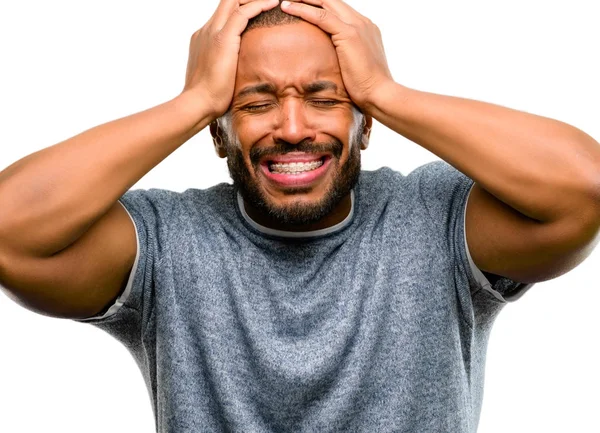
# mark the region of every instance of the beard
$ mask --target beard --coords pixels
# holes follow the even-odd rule
[[[228,168],[235,188],[239,191],[243,199],[258,211],[264,214],[278,223],[293,226],[298,226],[316,223],[332,212],[339,203],[349,194],[358,181],[361,168],[360,147],[363,124],[350,133],[349,154],[346,162],[340,166],[340,159],[344,145],[337,139],[324,143],[317,143],[305,141],[295,144],[280,142],[269,148],[254,148],[250,150],[249,157],[254,172],[253,176],[245,163],[241,148],[234,143],[228,142],[232,137],[228,133],[223,139],[228,152],[227,161]],[[334,175],[327,190],[321,199],[313,203],[297,202],[285,205],[279,204],[268,198],[258,182],[261,168],[259,161],[265,156],[281,155],[292,151],[297,151],[309,153],[328,153],[332,154],[330,170],[334,170]],[[307,193],[311,188],[299,187],[285,189],[284,194],[289,195]]]

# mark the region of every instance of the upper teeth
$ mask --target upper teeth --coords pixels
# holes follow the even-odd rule
[[[323,164],[323,160],[318,160],[311,162],[306,163],[304,162],[280,163],[276,163],[270,164],[270,170],[274,172],[285,173],[296,173],[308,171],[313,170],[319,167]]]

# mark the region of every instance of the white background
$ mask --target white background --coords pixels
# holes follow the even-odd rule
[[[155,106],[176,96],[183,87],[190,35],[211,16],[217,1],[127,1],[107,0],[92,2],[23,0],[19,2],[4,2],[0,9],[0,170],[26,155],[70,137],[93,126]],[[600,67],[597,48],[600,34],[594,2],[502,1],[451,1],[391,2],[356,0],[349,3],[380,26],[394,79],[405,86],[427,91],[482,100],[565,121],[600,139]],[[581,265],[566,275],[537,285],[519,301],[506,307],[496,321],[489,344],[485,394],[479,432],[488,433],[574,432],[583,433],[599,432],[600,345],[599,288],[596,276],[600,260],[600,248]],[[154,423],[149,398],[141,375],[129,353],[115,339],[90,325],[36,315],[22,308],[0,294],[0,432],[152,432]],[[202,131],[140,180],[134,188],[156,187],[180,191],[190,187],[203,188],[229,179],[225,163],[215,156],[207,130]],[[405,173],[438,157],[378,124],[374,128],[370,147],[363,155],[363,168],[371,169],[386,165]]]

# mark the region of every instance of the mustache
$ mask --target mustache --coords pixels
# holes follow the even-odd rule
[[[257,165],[263,157],[270,156],[283,155],[293,151],[309,153],[330,153],[335,157],[339,159],[341,157],[343,146],[342,142],[334,138],[331,142],[316,143],[308,139],[307,139],[295,144],[280,141],[273,146],[267,148],[263,147],[257,148],[252,148],[249,153],[249,157],[252,164]]]

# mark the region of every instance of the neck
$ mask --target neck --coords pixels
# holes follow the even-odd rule
[[[262,226],[272,229],[277,230],[293,232],[304,232],[327,229],[340,223],[350,215],[353,206],[352,193],[348,193],[330,213],[316,222],[308,224],[284,224],[259,211],[244,200],[244,208],[248,216],[254,221]]]

